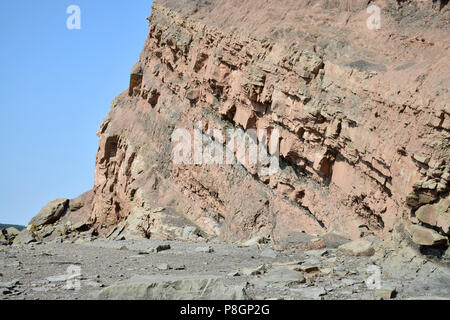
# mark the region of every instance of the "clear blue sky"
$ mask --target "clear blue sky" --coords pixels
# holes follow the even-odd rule
[[[16,0],[0,2],[0,162],[0,223],[25,224],[48,202],[56,198],[73,198],[92,188],[95,158],[98,142],[97,129],[108,112],[113,98],[128,87],[130,69],[138,59],[148,32],[148,23],[146,19],[151,13],[151,0],[70,0]],[[78,5],[81,10],[81,30],[68,30],[65,21],[70,15],[65,12],[70,5]]]

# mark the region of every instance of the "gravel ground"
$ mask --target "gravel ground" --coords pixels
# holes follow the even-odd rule
[[[362,299],[366,300],[379,299],[383,293],[367,287],[366,280],[375,273],[369,269],[371,262],[370,257],[355,257],[346,255],[335,249],[324,249],[295,254],[283,254],[277,253],[276,257],[261,257],[262,250],[269,255],[275,254],[266,246],[243,247],[230,244],[215,244],[149,240],[134,240],[114,241],[98,239],[93,241],[85,241],[79,240],[74,243],[50,243],[0,247],[0,299],[52,300],[95,299],[99,291],[118,282],[138,276],[157,276],[163,279],[168,276],[220,276],[226,286],[244,285],[249,299]],[[394,299],[404,299],[410,297],[402,290],[410,284],[403,279],[390,279],[381,274],[382,288],[396,288],[397,293]],[[291,281],[285,277],[297,273],[303,281]],[[170,249],[157,252],[151,252],[155,247],[169,245]],[[68,274],[78,273],[79,269],[82,275],[73,279],[68,279]],[[264,271],[257,272],[259,266],[263,266]],[[71,285],[79,286],[79,289],[70,289]],[[288,267],[287,262],[296,262]]]

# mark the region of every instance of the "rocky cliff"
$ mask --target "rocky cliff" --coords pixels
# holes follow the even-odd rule
[[[414,242],[427,246],[447,246],[450,232],[449,192],[450,172],[450,62],[450,10],[447,1],[374,1],[381,9],[379,29],[368,28],[368,1],[300,0],[267,1],[261,0],[156,0],[149,18],[150,31],[139,60],[131,72],[129,89],[115,98],[108,115],[98,131],[99,141],[93,189],[74,201],[59,200],[39,215],[53,218],[41,220],[29,228],[50,235],[57,229],[62,233],[68,221],[70,228],[115,238],[130,235],[141,235],[139,225],[146,216],[151,237],[178,239],[218,238],[225,241],[246,240],[259,234],[276,242],[304,233],[315,235],[335,234],[354,239],[371,233],[384,238],[398,225],[404,224]],[[275,174],[262,174],[258,167],[248,161],[240,161],[236,164],[177,164],[172,159],[174,129],[184,128],[192,131],[197,124],[206,135],[201,143],[205,149],[225,142],[210,135],[214,128],[224,132],[229,128],[278,130],[280,168]],[[50,225],[59,220],[59,226]]]

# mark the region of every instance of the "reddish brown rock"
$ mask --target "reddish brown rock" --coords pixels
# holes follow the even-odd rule
[[[450,34],[448,5],[440,8],[430,1],[375,1],[382,9],[382,27],[378,30],[367,29],[367,1],[233,1],[155,0],[150,18],[150,31],[139,60],[131,72],[129,89],[114,99],[109,115],[100,127],[94,186],[87,205],[70,213],[102,235],[139,234],[137,227],[142,216],[151,215],[151,234],[164,238],[181,238],[186,226],[198,228],[205,237],[219,237],[224,240],[246,240],[260,234],[276,241],[293,232],[315,234],[334,233],[357,239],[361,234],[360,225],[367,226],[366,233],[384,237],[405,217],[426,204],[433,204],[448,195],[450,166],[449,143],[450,93],[447,88],[450,78]],[[200,121],[205,129],[255,128],[278,129],[281,133],[281,169],[272,176],[259,176],[257,167],[248,165],[177,165],[172,160],[171,135],[176,128],[191,129]]]
[[[437,232],[429,228],[424,227],[419,225],[410,224],[406,224],[406,229],[412,237],[413,242],[419,245],[428,246],[437,246],[448,245],[448,238],[443,236]]]
[[[443,199],[439,202],[433,205],[426,205],[419,208],[416,213],[417,218],[422,222],[430,226],[439,228],[445,233],[450,235],[450,198],[448,197],[445,199]]]

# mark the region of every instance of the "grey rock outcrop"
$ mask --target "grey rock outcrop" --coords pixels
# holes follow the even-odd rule
[[[146,277],[134,277],[127,281],[115,284],[102,290],[98,295],[98,299],[115,300],[242,300],[246,298],[245,288],[242,286],[226,287],[223,283],[223,279],[216,277],[200,277],[196,276],[188,277],[179,277],[173,276],[169,277],[151,276]]]

